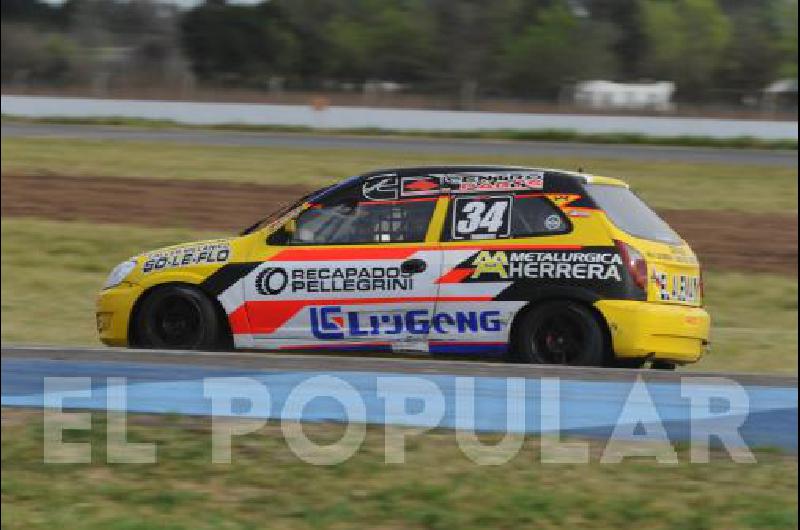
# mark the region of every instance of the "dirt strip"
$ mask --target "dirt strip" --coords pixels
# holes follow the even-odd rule
[[[105,223],[133,224],[156,227],[173,226],[236,232],[283,204],[290,202],[309,190],[305,188],[202,181],[170,181],[129,178],[67,177],[56,175],[2,175],[1,211],[4,217],[18,216],[65,220],[81,220]],[[660,210],[660,214],[690,243],[706,267],[718,269],[766,272],[797,276],[798,263],[798,220],[796,215],[776,214],[762,214],[706,210]]]

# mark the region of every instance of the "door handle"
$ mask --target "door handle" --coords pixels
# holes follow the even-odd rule
[[[427,266],[426,262],[422,259],[414,258],[402,262],[401,267],[401,272],[405,274],[415,274],[424,272],[426,270]]]

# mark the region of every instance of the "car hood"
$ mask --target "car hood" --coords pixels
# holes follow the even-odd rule
[[[136,261],[140,264],[143,273],[147,273],[167,269],[197,266],[219,265],[230,261],[233,257],[233,248],[232,243],[235,238],[220,238],[177,244],[149,251],[136,257]]]

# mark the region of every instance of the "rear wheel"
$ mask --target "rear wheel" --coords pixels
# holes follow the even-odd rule
[[[602,366],[606,364],[607,356],[603,329],[594,314],[583,305],[568,301],[551,301],[537,306],[523,315],[517,327],[516,338],[513,349],[513,361],[540,364],[554,364],[584,366]]]
[[[666,370],[676,370],[676,364],[672,362],[664,361],[651,361],[651,369]]]
[[[643,368],[647,361],[647,358],[641,357],[643,358],[615,358],[611,364],[613,367],[620,368],[638,369]]]
[[[215,349],[221,347],[224,331],[215,307],[205,294],[193,287],[182,285],[168,285],[156,289],[145,298],[137,313],[135,324],[135,345],[147,348],[186,349]]]

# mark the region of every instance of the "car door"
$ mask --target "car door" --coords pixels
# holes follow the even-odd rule
[[[479,355],[501,354],[507,351],[511,323],[516,314],[535,294],[520,291],[517,279],[526,259],[537,257],[539,252],[565,249],[563,235],[571,231],[570,220],[540,192],[531,190],[510,192],[507,185],[491,189],[493,184],[507,182],[493,175],[486,177],[486,192],[453,195],[446,213],[442,235],[443,260],[439,296],[429,339],[431,353],[473,353]]]
[[[399,177],[388,175],[382,189],[373,182],[358,181],[318,198],[290,224],[294,225],[282,246],[269,248],[265,259],[251,274],[252,279],[245,287],[249,321],[256,346],[308,349],[326,348],[377,349],[423,349],[428,335],[441,265],[441,253],[436,234],[429,234],[429,226],[438,202],[437,196],[403,198],[374,192],[390,188]]]

